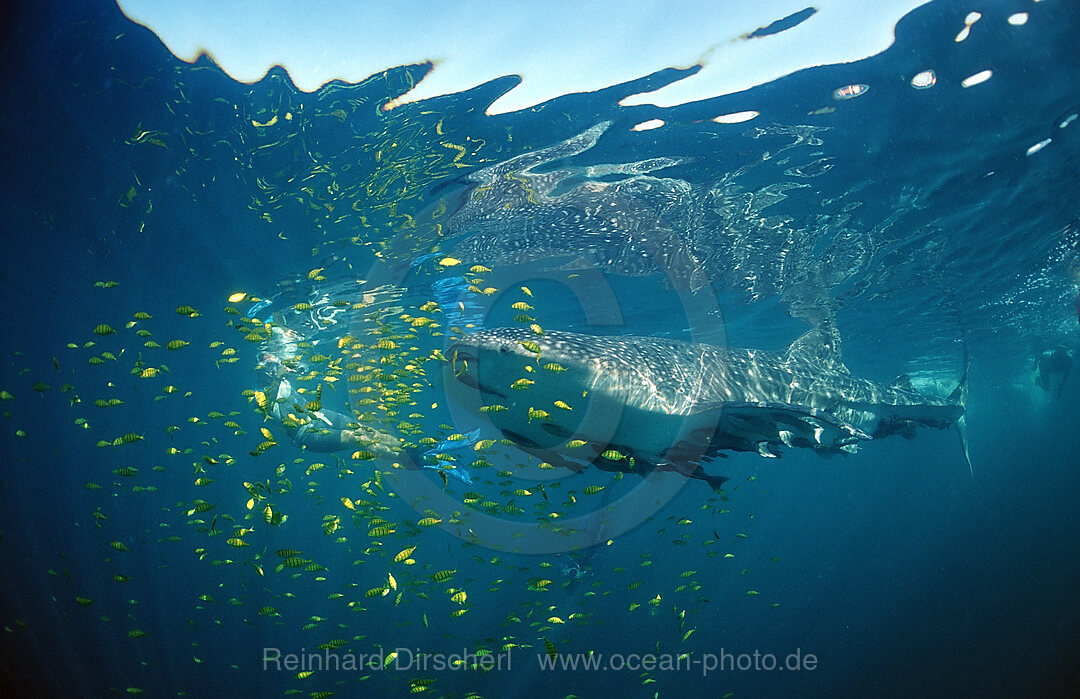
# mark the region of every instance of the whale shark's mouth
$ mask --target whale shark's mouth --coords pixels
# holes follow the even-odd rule
[[[458,363],[466,366],[471,361],[475,367],[477,360],[476,355],[470,353],[456,346],[452,347],[453,367],[456,372]]]
[[[507,395],[478,381],[474,376],[468,373],[461,373],[455,377],[463,384],[479,391],[485,395],[496,396],[500,398],[506,399]]]

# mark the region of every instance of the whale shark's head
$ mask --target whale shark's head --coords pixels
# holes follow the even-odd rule
[[[592,336],[561,332],[536,333],[526,328],[497,328],[476,332],[455,342],[447,353],[457,380],[490,396],[504,398],[528,391],[550,395],[550,399],[567,401],[584,390],[625,392],[634,390],[636,384],[647,382],[637,350],[632,343],[621,338]]]
[[[466,362],[471,359],[477,365],[482,363],[486,370],[521,372],[524,366],[541,367],[554,362],[568,369],[572,367],[587,370],[594,364],[602,360],[603,352],[581,339],[588,337],[556,333],[539,335],[526,328],[499,328],[479,331],[459,340],[451,346],[448,356],[458,354],[459,362]],[[553,367],[548,373],[562,373]]]
[[[480,331],[458,340],[446,353],[458,389],[450,389],[456,402],[475,412],[483,413],[507,436],[530,448],[553,448],[580,434],[587,425],[589,434],[597,433],[593,424],[610,403],[611,410],[622,410],[624,400],[609,400],[598,379],[607,370],[608,378],[620,374],[618,363],[611,360],[609,352],[595,346],[601,339],[588,343],[589,337],[559,333],[537,334],[526,328],[500,328]]]

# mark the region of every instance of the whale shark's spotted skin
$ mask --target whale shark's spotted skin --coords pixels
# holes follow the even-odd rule
[[[468,179],[479,183],[462,207],[449,220],[450,235],[466,235],[451,251],[454,256],[491,266],[537,262],[557,263],[560,269],[602,269],[629,276],[664,274],[678,287],[698,289],[709,284],[701,261],[686,239],[697,213],[691,186],[683,180],[651,176],[646,173],[680,164],[680,160],[664,157],[626,163],[556,168],[552,164],[592,148],[611,123],[603,122],[561,143],[526,153],[469,174]]]
[[[918,393],[902,380],[890,386],[851,376],[830,348],[831,338],[815,330],[794,343],[786,353],[721,347],[653,337],[607,337],[552,331],[538,337],[527,329],[501,328],[480,331],[457,342],[451,349],[457,380],[478,390],[472,404],[503,405],[507,410],[485,411],[497,428],[524,447],[542,455],[579,459],[590,453],[566,448],[574,439],[586,441],[597,454],[612,447],[646,464],[669,465],[701,478],[695,468],[701,460],[724,451],[755,451],[765,456],[778,456],[781,446],[809,448],[823,454],[854,451],[859,442],[896,433],[912,434],[916,426],[945,428],[962,420],[964,409],[957,397],[937,398]],[[535,410],[543,410],[548,416],[540,420]],[[532,382],[513,386],[521,378]]]

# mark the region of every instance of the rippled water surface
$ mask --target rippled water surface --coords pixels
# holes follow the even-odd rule
[[[1080,144],[1075,7],[1050,0],[973,9],[959,2],[931,2],[901,19],[889,50],[858,62],[811,68],[747,91],[672,107],[618,105],[623,98],[667,86],[697,69],[674,69],[502,115],[484,110],[519,81],[507,75],[461,93],[398,105],[431,66],[393,67],[358,84],[331,83],[305,94],[277,67],[253,85],[233,81],[207,57],[186,64],[107,2],[22,9],[4,47],[1,198],[4,229],[0,507],[4,686],[48,695],[371,696],[679,696],[995,695],[1071,696],[1077,686],[1077,377],[1041,389],[1032,366],[1043,351],[1079,345],[1077,178]],[[855,377],[945,401],[969,366],[965,409],[971,473],[953,428],[908,430],[847,449],[803,448],[859,419],[815,417],[769,445],[678,442],[709,475],[730,477],[721,490],[648,462],[659,419],[616,441],[559,426],[587,386],[540,348],[499,391],[520,414],[520,428],[462,398],[466,337],[507,326],[546,342],[550,331],[691,341],[750,353],[748,382],[765,383],[753,358],[809,356],[811,390]],[[705,388],[676,352],[633,350],[638,372],[670,405]],[[313,429],[336,438],[345,422],[360,435],[331,451],[305,441]],[[540,424],[560,446],[559,461],[524,433]],[[623,342],[593,342],[615,372]],[[762,658],[799,659],[800,672],[762,669]],[[293,393],[275,393],[284,374]]]

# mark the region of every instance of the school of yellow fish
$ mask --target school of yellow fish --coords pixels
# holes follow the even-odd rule
[[[190,337],[204,336],[214,316],[221,317],[221,338],[202,345],[186,338],[155,341],[155,313],[136,311],[129,320],[109,317],[72,341],[57,363],[87,366],[74,372],[79,382],[59,388],[75,415],[74,426],[89,431],[88,443],[110,451],[111,472],[89,474],[85,487],[94,493],[92,517],[115,581],[136,590],[138,581],[124,573],[126,560],[161,544],[188,549],[192,566],[239,570],[246,587],[265,589],[272,603],[255,606],[242,593],[217,601],[222,584],[207,583],[204,590],[175,602],[201,608],[222,603],[249,606],[251,623],[284,623],[281,619],[304,614],[305,597],[288,591],[301,578],[320,584],[337,611],[333,616],[307,615],[301,627],[315,648],[361,651],[394,644],[371,629],[415,625],[452,634],[455,621],[475,611],[499,625],[498,633],[471,641],[477,655],[533,647],[553,656],[568,648],[581,653],[576,625],[636,625],[641,614],[665,615],[683,640],[678,652],[695,653],[691,640],[698,615],[716,614],[709,579],[717,575],[713,558],[735,567],[741,534],[724,526],[724,495],[711,495],[693,516],[671,513],[655,531],[655,540],[676,547],[698,546],[701,570],[665,568],[666,583],[657,585],[655,573],[639,578],[634,571],[667,562],[661,548],[618,552],[619,565],[591,573],[574,595],[552,594],[573,584],[550,559],[488,550],[470,542],[470,524],[476,514],[535,523],[558,532],[561,522],[596,506],[587,499],[617,485],[624,474],[577,488],[572,476],[540,483],[517,480],[514,468],[494,471],[492,454],[521,456],[506,439],[477,441],[463,464],[476,480],[468,486],[439,472],[441,488],[457,506],[432,508],[420,499],[408,501],[394,489],[404,471],[401,463],[365,449],[310,457],[289,443],[281,424],[270,418],[268,395],[251,387],[233,395],[211,395],[212,389],[186,385],[167,365],[169,351],[198,353],[202,361],[222,371],[249,374],[271,325],[243,317],[239,304],[260,299],[237,291],[220,314],[181,305],[174,310],[193,324]],[[398,433],[404,451],[466,439],[448,424],[430,425],[437,408],[430,377],[447,363],[433,338],[463,330],[445,328],[438,303],[432,301],[392,318],[373,308],[370,337],[341,336],[336,357],[313,353],[310,343],[299,343],[304,365],[319,367],[298,378],[298,393],[310,402],[295,401],[287,421],[319,408],[321,398],[343,386],[357,409],[356,421]],[[152,411],[144,412],[123,431],[101,433],[94,425],[125,404],[130,387],[114,381],[98,382],[94,367],[119,361],[130,367],[130,384],[150,384],[156,401],[190,401],[198,391],[221,408],[192,414],[177,424],[155,424]],[[110,526],[110,515],[137,498],[152,498],[161,511],[158,538],[136,546]],[[440,693],[438,676],[404,678],[411,692]],[[315,512],[323,535],[318,546],[287,543],[292,539],[311,542],[310,531],[293,532],[303,520],[311,528]],[[94,598],[78,594],[70,601],[93,614]],[[459,567],[445,567],[447,546],[459,548]],[[479,287],[483,268],[472,268],[463,281]],[[190,485],[180,490],[168,484],[178,472]],[[460,455],[439,455],[444,468],[453,468]],[[128,456],[129,445],[150,441],[153,446]],[[148,636],[145,630],[122,629],[130,640]],[[376,628],[352,615],[373,615],[382,625]],[[611,449],[602,456],[615,461],[626,457]],[[19,398],[5,388],[0,396],[7,403]],[[309,686],[318,672],[297,675]],[[596,543],[619,549],[619,539]],[[51,387],[38,382],[35,390],[49,394]],[[543,332],[531,316],[521,321]],[[102,616],[105,623],[124,624],[123,620]],[[349,303],[353,311],[364,311],[364,303]]]
[[[195,635],[213,633],[226,605],[238,608],[246,623],[258,626],[294,624],[311,647],[365,653],[395,647],[397,630],[422,628],[442,641],[464,639],[477,657],[513,649],[531,653],[592,652],[593,628],[636,629],[641,638],[661,638],[643,650],[694,655],[696,628],[717,623],[732,595],[730,576],[751,574],[739,561],[745,535],[728,524],[724,494],[702,495],[693,512],[667,511],[645,526],[651,547],[624,546],[619,537],[596,542],[603,552],[588,560],[583,578],[561,571],[572,555],[530,556],[527,540],[517,552],[486,549],[470,529],[479,516],[528,524],[559,533],[564,522],[602,506],[599,499],[636,479],[590,469],[584,476],[563,472],[539,482],[519,477],[529,469],[554,469],[516,450],[508,439],[483,439],[464,451],[437,455],[442,469],[406,473],[403,462],[362,443],[353,451],[311,455],[290,444],[285,428],[304,423],[330,397],[347,398],[357,422],[397,436],[402,454],[466,439],[447,419],[433,377],[451,361],[439,351],[445,341],[470,329],[449,324],[446,310],[433,299],[409,308],[342,298],[332,302],[364,318],[364,336],[341,335],[334,354],[301,341],[299,363],[311,369],[295,379],[297,393],[280,421],[271,418],[272,397],[256,384],[252,370],[274,324],[245,317],[245,308],[261,299],[247,291],[221,290],[221,307],[124,308],[122,284],[106,279],[93,284],[104,310],[57,350],[52,364],[68,381],[57,389],[38,379],[29,388],[52,402],[59,421],[83,436],[87,449],[107,450],[109,468],[84,475],[89,506],[80,518],[91,525],[113,584],[122,585],[130,603],[122,610],[86,592],[56,602],[93,616],[131,641],[133,661],[154,635],[139,626],[137,600],[158,583],[130,573],[133,558],[159,559],[161,546],[187,561],[205,583],[172,603],[190,609]],[[273,224],[278,209],[300,200],[326,241],[311,254],[342,245],[374,249],[376,257],[408,259],[439,246],[444,205],[416,211],[425,183],[482,160],[482,143],[466,138],[417,153],[409,144],[423,132],[421,124],[394,123],[363,149],[374,159],[374,177],[354,185],[312,153],[313,169],[277,182],[260,179],[264,197],[250,205],[266,224]],[[517,322],[543,336],[542,301],[527,287],[498,289],[484,280],[490,268],[442,255],[431,266],[431,275],[455,275],[475,297],[509,304]],[[253,162],[267,152],[299,147],[292,113],[251,113],[251,141],[241,155]],[[369,679],[304,670],[282,688],[284,695],[349,696],[348,686]],[[463,694],[436,673],[400,673],[402,691],[425,695]],[[117,205],[146,217],[154,206],[137,178],[122,191]],[[21,375],[0,391],[8,424],[18,425],[19,402],[28,400]],[[177,148],[177,136],[140,127],[129,142],[132,147]],[[407,477],[428,479],[446,496],[438,501],[399,489]],[[114,522],[126,510],[152,517],[142,532],[121,531]],[[397,239],[333,235],[349,227],[408,231]],[[222,375],[215,386],[193,381],[171,363]],[[445,474],[457,466],[473,474],[471,486]],[[759,592],[743,584],[738,598],[759,606]],[[63,567],[77,586],[92,587],[89,577]],[[559,373],[533,342],[539,368]],[[194,642],[191,667],[210,661]],[[536,379],[523,377],[506,388],[527,391]],[[657,684],[657,673],[642,672],[642,686]],[[528,418],[544,420],[548,410],[531,407]],[[571,396],[548,409],[572,410]],[[617,462],[626,456],[609,449],[601,457]],[[48,439],[15,427],[21,439]],[[322,270],[314,268],[307,279],[318,285]],[[433,133],[442,139],[445,124],[438,118]],[[227,660],[238,671],[249,657]]]

